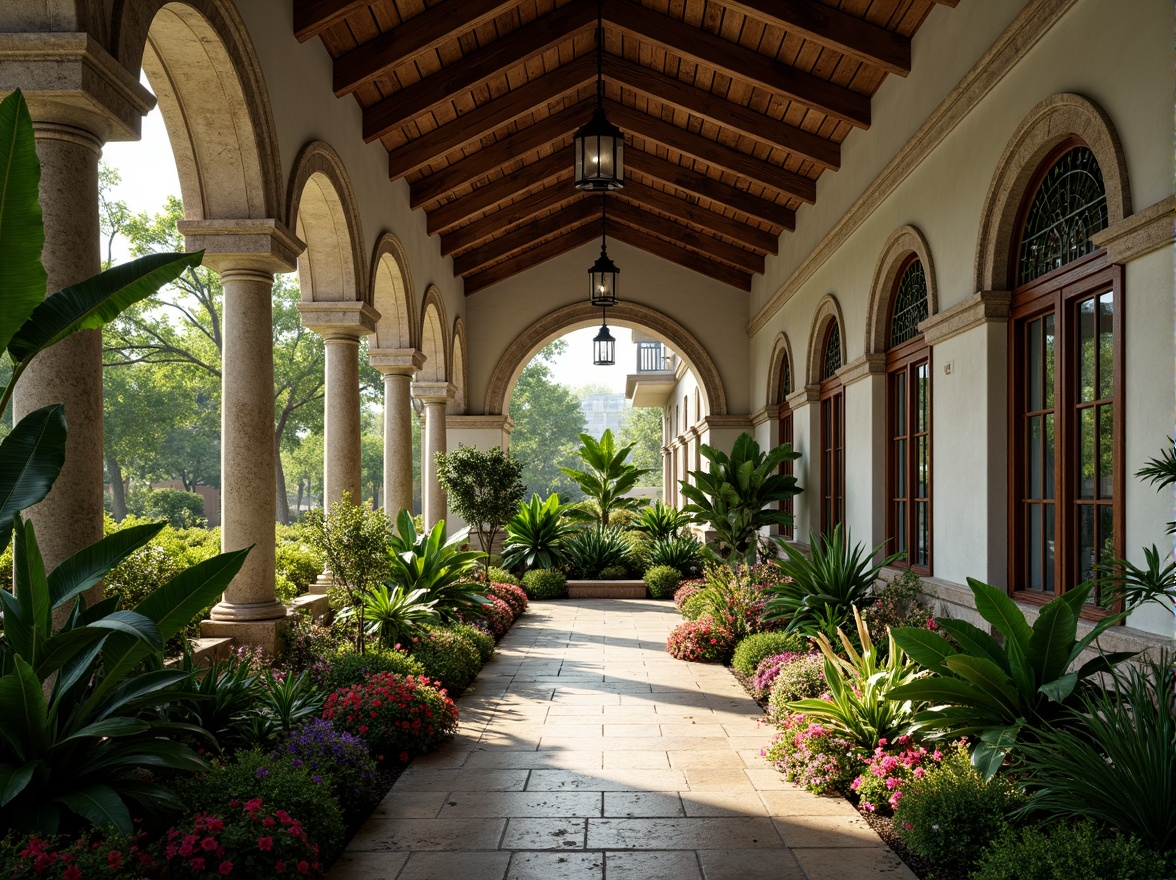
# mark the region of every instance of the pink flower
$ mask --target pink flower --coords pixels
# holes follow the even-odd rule
[[[268,851],[272,849],[273,843],[272,837],[266,836],[258,838],[258,848],[263,851]]]
[[[233,863],[230,861],[226,861],[221,863],[218,870],[221,875],[227,876],[232,872],[233,868]]]

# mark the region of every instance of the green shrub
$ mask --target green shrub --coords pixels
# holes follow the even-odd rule
[[[681,607],[681,612],[682,616],[689,620],[697,620],[701,615],[707,611],[709,603],[704,587],[683,601]]]
[[[960,744],[940,764],[907,788],[895,809],[895,828],[912,851],[944,867],[968,872],[977,862],[986,847],[1009,827],[1007,814],[1020,804],[1020,798],[1007,778],[999,775],[986,782],[971,765],[967,748]]]
[[[397,674],[418,676],[424,673],[423,665],[419,661],[400,651],[380,649],[372,647],[363,654],[349,651],[331,659],[329,666],[320,677],[321,685],[326,689],[337,689],[362,682],[374,674],[388,672]]]
[[[325,563],[322,553],[310,543],[302,538],[302,530],[297,527],[279,526],[275,563],[277,575],[285,578],[292,584],[296,591],[295,595],[304,594],[317,579],[323,570]]]
[[[672,598],[682,578],[681,573],[676,569],[668,566],[660,565],[652,567],[645,572],[644,579],[649,595],[655,599],[667,599]]]
[[[0,589],[4,590],[8,592],[12,592],[13,569],[13,550],[10,542],[9,544],[0,554]]]
[[[1161,856],[1145,850],[1135,838],[1101,836],[1093,823],[1085,822],[1074,826],[1059,825],[1052,828],[1033,826],[1022,829],[1020,834],[1010,828],[989,847],[970,876],[974,880],[1163,880],[1167,875]]]
[[[751,677],[762,660],[768,657],[785,653],[804,653],[808,648],[807,639],[795,633],[771,632],[751,634],[740,641],[736,646],[732,661],[733,667],[741,674],[747,677]]]
[[[788,702],[819,697],[827,688],[824,674],[824,661],[820,654],[806,654],[795,658],[790,662],[780,668],[769,694],[768,714],[770,719],[779,724],[789,712],[787,706]]]
[[[612,566],[608,566],[600,570],[598,577],[603,580],[623,580],[628,578],[629,574],[629,569],[623,565],[616,565]]]
[[[604,569],[612,567],[624,567],[627,571],[632,555],[632,546],[619,529],[601,526],[582,530],[564,544],[564,554],[575,575],[582,578],[597,578]]]
[[[493,638],[490,634],[471,625],[463,623],[452,623],[444,627],[470,643],[478,653],[481,664],[485,664],[493,655],[495,643]]]
[[[280,654],[283,663],[288,670],[296,674],[303,671],[314,669],[324,669],[334,657],[338,655],[346,642],[342,632],[338,628],[315,621],[307,613],[300,613],[293,619],[282,635],[282,646]]]
[[[521,581],[514,575],[508,571],[500,567],[490,566],[488,569],[488,581],[492,583],[504,583],[516,586],[521,586]]]
[[[563,598],[567,596],[567,580],[563,574],[553,569],[534,569],[523,575],[522,586],[530,600],[537,600]]]
[[[205,526],[207,522],[204,498],[200,494],[173,489],[131,491],[126,499],[128,511],[138,517],[154,521],[165,520],[174,528],[180,529]]]
[[[454,696],[459,695],[475,677],[481,666],[480,656],[476,646],[460,634],[448,629],[430,628],[411,645],[411,657],[423,667],[424,674],[444,687]]]

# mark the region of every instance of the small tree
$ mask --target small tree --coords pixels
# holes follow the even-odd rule
[[[634,510],[641,506],[642,501],[623,497],[648,470],[625,462],[634,444],[616,447],[611,429],[606,429],[599,442],[585,432],[580,434],[582,445],[578,454],[590,470],[584,471],[563,467],[562,471],[577,483],[586,496],[597,504],[599,512],[600,525],[608,527],[611,512],[624,509]]]
[[[448,493],[449,505],[477,532],[484,555],[483,562],[487,570],[493,541],[506,522],[519,510],[526,488],[521,479],[524,463],[498,447],[483,451],[473,447],[460,445],[454,452],[436,454],[439,481]]]
[[[388,548],[392,527],[382,512],[353,504],[349,493],[345,492],[341,501],[334,503],[326,515],[321,510],[312,512],[311,522],[317,534],[318,542],[334,580],[334,593],[342,596],[348,606],[354,609],[359,626],[357,646],[360,653],[365,653],[365,605],[374,588],[388,576]]]

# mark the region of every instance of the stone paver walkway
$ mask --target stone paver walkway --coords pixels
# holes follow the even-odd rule
[[[331,875],[331,880],[720,880],[913,880],[913,875],[843,799],[815,797],[787,783],[760,755],[772,732],[758,725],[761,711],[723,667],[675,661],[665,653],[666,635],[681,620],[672,604],[641,600],[571,600],[532,604],[479,675],[473,689],[459,700],[462,731],[450,745],[413,763],[352,842]]]

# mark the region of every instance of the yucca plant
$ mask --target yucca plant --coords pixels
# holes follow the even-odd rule
[[[447,540],[444,521],[437,522],[430,531],[418,534],[412,517],[407,510],[402,510],[397,519],[397,533],[391,536],[388,555],[393,583],[407,591],[422,591],[424,601],[431,603],[443,621],[457,620],[462,613],[481,616],[481,607],[490,603],[482,592],[485,586],[470,582],[468,578],[482,557],[483,553],[461,549],[467,544],[465,534],[459,534]]]
[[[365,613],[369,634],[376,635],[381,647],[390,648],[409,639],[423,627],[439,623],[440,616],[436,609],[436,599],[429,600],[427,589],[408,590],[398,585],[380,585],[365,597]]]
[[[641,533],[654,540],[675,538],[690,521],[689,516],[677,508],[658,500],[653,504],[640,509],[637,518],[630,527],[634,531]]]
[[[618,510],[635,510],[640,504],[639,500],[624,497],[648,470],[625,462],[635,443],[617,448],[611,429],[606,429],[599,441],[584,432],[580,434],[582,445],[578,453],[588,469],[584,471],[561,466],[562,471],[575,482],[589,499],[596,503],[596,513],[584,512],[584,518],[598,519],[601,526],[608,527],[611,513]]]
[[[703,556],[703,543],[691,534],[680,534],[673,537],[657,538],[645,545],[643,554],[647,567],[666,566],[676,569],[684,576],[695,576],[700,572]]]
[[[611,567],[629,567],[632,557],[632,547],[619,530],[601,526],[595,526],[581,531],[566,543],[564,552],[568,564],[580,577],[589,578],[597,577],[603,569]]]
[[[563,543],[576,532],[576,528],[562,517],[567,505],[561,505],[558,494],[553,493],[542,501],[536,493],[528,503],[523,504],[516,515],[505,524],[506,536],[503,560],[504,567],[514,571],[556,568],[563,560]]]

